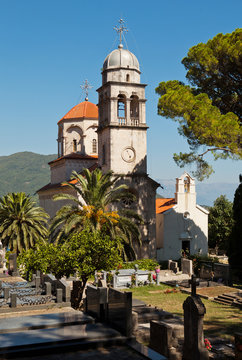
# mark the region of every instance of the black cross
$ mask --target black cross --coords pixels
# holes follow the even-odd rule
[[[192,292],[191,294],[192,296],[196,296],[196,289],[199,284],[199,279],[196,278],[196,276],[192,275],[191,280],[189,280],[189,284],[191,284],[191,288]]]

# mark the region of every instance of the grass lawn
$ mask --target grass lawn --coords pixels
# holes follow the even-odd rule
[[[201,299],[206,308],[206,313],[204,317],[204,330],[205,336],[216,336],[228,339],[233,341],[233,336],[234,332],[242,332],[242,313],[239,308],[226,305],[222,305],[205,299]],[[166,289],[171,289],[171,287],[164,285],[157,286],[153,285],[129,289],[133,292],[133,297],[144,301],[147,305],[149,304],[183,317],[183,308],[182,306],[184,301],[188,295],[180,292],[174,293],[165,293]]]

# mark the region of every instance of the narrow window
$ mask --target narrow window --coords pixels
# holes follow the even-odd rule
[[[103,144],[102,149],[102,165],[106,164],[106,151],[105,144]]]
[[[128,74],[126,74],[126,82],[130,82],[130,75]]]
[[[118,121],[120,125],[125,125],[126,123],[126,97],[124,95],[120,94],[118,97],[117,111]]]
[[[189,193],[190,191],[190,179],[187,177],[185,177],[184,182],[184,191],[185,193]]]
[[[76,152],[77,150],[77,140],[74,139],[73,142],[73,152]]]
[[[132,95],[131,98],[130,107],[130,111],[131,125],[136,126],[139,124],[139,104],[138,97],[134,95]]]
[[[92,151],[93,153],[97,153],[97,141],[98,140],[94,139],[92,141]]]

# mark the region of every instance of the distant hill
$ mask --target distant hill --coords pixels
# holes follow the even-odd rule
[[[46,184],[50,182],[50,174],[48,162],[58,157],[56,154],[47,155],[43,155],[37,154],[30,152],[21,152],[6,156],[0,156],[0,197],[10,192],[19,192],[23,191],[27,194],[34,195],[36,191]]]
[[[46,155],[42,155],[29,152],[21,152],[6,156],[0,156],[0,197],[10,192],[18,192],[22,191],[33,196],[38,189],[50,182],[50,174],[48,162],[49,162],[57,158],[57,154]],[[196,182],[197,202],[198,204],[203,205],[212,206],[215,199],[221,195],[226,195],[229,200],[233,201],[235,191],[238,186],[238,183],[210,183],[212,184]],[[156,179],[156,181],[162,185],[164,189],[159,188],[157,197],[163,197],[165,198],[174,197],[175,187],[175,179]]]
[[[196,181],[197,204],[201,205],[212,206],[214,201],[221,195],[225,195],[231,201],[233,201],[235,191],[238,187],[238,183],[205,183]],[[176,179],[155,179],[158,183],[162,185],[164,189],[159,188],[158,190],[159,194],[165,198],[174,197]]]

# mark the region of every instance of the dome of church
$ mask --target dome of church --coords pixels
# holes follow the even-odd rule
[[[59,122],[60,122],[65,119],[85,118],[98,119],[98,106],[86,100],[85,101],[80,103],[72,108],[70,111],[65,114]]]
[[[139,63],[135,55],[128,50],[127,49],[123,49],[123,45],[121,43],[118,48],[118,49],[113,50],[106,58],[103,65],[103,70],[106,70],[112,68],[126,68],[135,69],[139,70]]]

